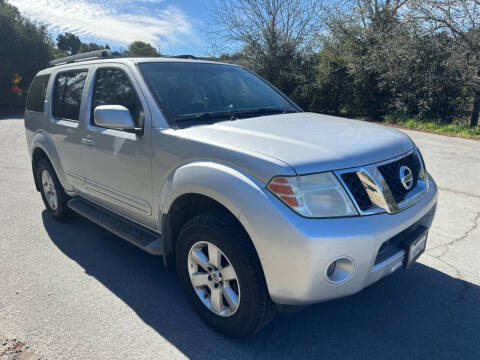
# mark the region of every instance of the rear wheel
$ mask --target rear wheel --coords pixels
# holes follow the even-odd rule
[[[251,243],[242,229],[232,220],[222,214],[203,214],[193,218],[185,224],[180,233],[177,245],[177,271],[188,298],[196,311],[203,320],[214,329],[230,336],[243,337],[253,334],[266,325],[276,315],[276,307],[269,296],[259,261]]]
[[[37,181],[41,186],[40,192],[47,211],[51,216],[59,220],[63,220],[69,217],[71,214],[70,210],[67,205],[69,198],[61,185],[51,164],[46,159],[40,159],[36,168],[36,177]]]

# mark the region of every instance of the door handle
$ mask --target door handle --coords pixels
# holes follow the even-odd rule
[[[82,138],[82,140],[81,140],[83,144],[90,146],[94,146],[95,144],[94,140],[90,138]]]

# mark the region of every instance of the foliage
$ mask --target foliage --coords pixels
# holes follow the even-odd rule
[[[412,6],[413,16],[425,22],[431,32],[435,33],[441,30],[448,31],[454,40],[453,45],[454,51],[450,59],[454,66],[458,68],[463,78],[463,84],[470,92],[474,98],[472,112],[470,118],[470,126],[474,127],[478,125],[480,112],[480,29],[479,25],[480,13],[480,0],[423,0],[421,1],[415,0]]]
[[[92,42],[88,43],[83,43],[83,42],[80,44],[79,53],[83,53],[92,51],[105,49],[105,46],[100,45]]]
[[[306,71],[305,62],[309,62],[319,29],[317,20],[318,0],[220,0],[213,2],[212,14],[215,24],[218,40],[222,45],[229,44],[237,44],[237,62],[251,69],[268,80],[281,89],[289,96],[293,94],[298,86],[302,85],[306,80]]]
[[[480,105],[480,31],[478,27],[480,12],[480,0],[345,0],[333,1],[303,0],[212,0],[212,44],[224,51],[219,60],[238,64],[254,71],[271,82],[307,111],[354,117],[364,117],[376,120],[398,121],[403,124],[424,121],[430,124],[453,124],[449,131],[462,133],[464,125],[458,125],[458,119],[469,119],[470,126],[477,128]],[[72,33],[58,34],[56,48],[50,38],[45,24],[37,24],[22,16],[14,6],[0,0],[0,40],[2,44],[0,55],[0,105],[22,104],[30,81],[38,70],[45,68],[49,59],[110,47],[94,43],[82,43],[79,37]],[[135,40],[122,55],[130,56],[161,56],[151,44]],[[440,123],[433,122],[428,119],[439,119]]]
[[[348,75],[349,83],[350,94],[345,94],[340,98],[345,99],[343,108],[348,114],[365,115],[371,118],[378,118],[387,113],[401,113],[423,117],[435,116],[446,119],[455,112],[455,99],[462,95],[459,72],[453,67],[449,66],[448,60],[451,55],[451,40],[443,34],[437,34],[425,36],[419,34],[412,25],[399,22],[393,18],[387,28],[381,31],[371,26],[361,30],[356,28],[344,35],[333,34],[336,53]],[[437,36],[442,41],[436,41]],[[331,46],[324,49],[332,49]]]
[[[425,119],[421,120],[413,117],[389,115],[384,118],[384,121],[388,124],[397,125],[409,129],[417,130],[448,135],[480,140],[480,127],[475,127],[473,128],[469,126],[467,121],[458,121],[447,123],[430,119]]]
[[[33,22],[19,13],[18,9],[2,0],[0,0],[0,42],[1,46],[0,55],[0,107],[9,106],[23,105],[30,82],[38,71],[46,67],[51,56],[51,50],[53,45],[48,33],[47,28],[44,24],[38,24]]]
[[[151,44],[140,41],[134,41],[129,45],[128,50],[124,51],[124,55],[129,56],[158,56],[160,55],[157,51]]]
[[[59,34],[56,39],[57,43],[57,48],[64,51],[68,53],[68,55],[74,55],[78,53],[81,47],[81,42],[78,36],[77,36],[72,33],[67,32],[64,34]]]
[[[458,42],[456,37],[446,31],[426,32],[424,20],[412,15],[413,2],[405,0],[344,0],[333,2],[323,2],[309,12],[302,6],[311,6],[310,1],[299,0],[292,2],[278,0],[250,1],[216,3],[213,12],[220,39],[232,41],[243,46],[232,57],[223,54],[222,58],[252,69],[273,83],[299,104],[304,110],[339,115],[363,117],[379,120],[386,114],[401,114],[419,119],[438,118],[444,121],[452,121],[456,118],[465,116],[471,104],[472,93],[464,75],[458,64]],[[287,2],[290,4],[290,13],[298,14],[295,21],[317,32],[299,36],[293,41],[287,41],[285,17],[277,7]],[[291,10],[291,6],[296,6],[297,12]]]

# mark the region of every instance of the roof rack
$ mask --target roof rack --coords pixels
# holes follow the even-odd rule
[[[65,57],[53,60],[49,62],[49,66],[56,66],[64,64],[94,59],[111,58],[112,56],[111,52],[107,48],[102,50],[98,50],[70,56]]]
[[[168,58],[172,58],[187,59],[196,59],[196,57],[192,55],[186,54],[184,55],[171,55],[173,56],[161,55],[160,57]]]
[[[112,54],[111,50],[105,49],[101,49],[103,50],[98,50],[65,57],[53,60],[49,62],[49,66],[56,66],[65,64],[70,63],[84,61],[88,60],[109,58],[116,57],[124,57],[120,53],[116,52]],[[195,56],[187,54],[183,55],[174,55],[170,56],[166,55],[160,55],[160,57],[167,58],[192,59],[197,59]],[[143,57],[142,55],[137,57]]]

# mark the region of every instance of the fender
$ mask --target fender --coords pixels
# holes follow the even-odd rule
[[[39,148],[43,150],[47,156],[54,169],[57,176],[63,188],[67,191],[71,189],[71,186],[65,175],[64,169],[62,165],[56,149],[54,144],[52,140],[48,134],[43,130],[38,130],[34,135],[32,140],[30,157],[33,158],[33,154],[35,149]]]
[[[265,186],[259,181],[226,164],[209,161],[195,161],[181,166],[177,168],[168,176],[161,189],[160,196],[160,213],[159,219],[162,219],[163,214],[168,214],[172,203],[180,196],[191,193],[203,195],[209,197],[223,205],[226,208],[235,216],[239,219],[243,210],[258,192]]]

